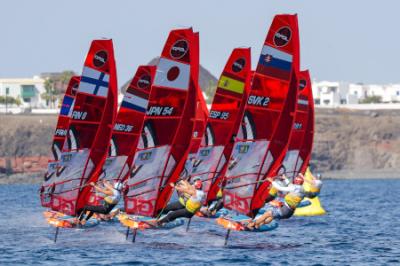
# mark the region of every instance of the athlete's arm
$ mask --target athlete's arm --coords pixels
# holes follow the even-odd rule
[[[106,194],[104,195],[112,196],[113,194],[113,189],[103,188],[93,183],[92,185],[95,189],[101,193]]]
[[[293,188],[293,186],[290,186],[290,185],[286,187],[285,186],[281,186],[278,182],[274,181],[272,183],[273,187],[274,187],[278,190],[282,192],[290,192],[294,191]]]
[[[110,182],[106,181],[104,183],[105,188],[107,188],[107,189],[112,191],[113,189],[114,191],[114,188]]]
[[[191,196],[195,196],[196,194],[196,190],[188,181],[184,180],[183,180],[176,186],[175,187],[178,192],[185,193],[189,194]]]

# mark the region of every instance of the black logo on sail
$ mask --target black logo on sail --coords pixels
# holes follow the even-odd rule
[[[106,61],[107,63],[108,56],[107,52],[103,50],[100,51],[99,51],[94,55],[93,62],[94,66],[99,68],[105,65]]]
[[[183,58],[186,54],[188,50],[188,44],[186,40],[179,40],[175,42],[171,48],[170,53],[171,57],[175,59],[179,59]]]
[[[139,79],[137,83],[137,86],[142,89],[146,89],[150,86],[151,78],[149,75],[145,74],[143,75],[139,78]]]
[[[303,79],[299,81],[299,90],[301,91],[306,87],[307,83],[307,81]]]
[[[236,60],[232,65],[232,71],[236,73],[241,71],[244,67],[246,62],[244,58],[240,58]]]
[[[280,47],[287,45],[291,38],[291,32],[290,28],[285,26],[285,27],[280,28],[275,34],[273,38],[273,43],[274,41],[275,46]]]

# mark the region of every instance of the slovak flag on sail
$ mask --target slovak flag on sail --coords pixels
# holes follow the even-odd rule
[[[289,80],[292,66],[293,56],[290,54],[272,47],[268,45],[264,45],[261,54],[260,58],[257,72],[259,72],[272,77],[285,80]]]
[[[121,107],[125,107],[126,108],[135,110],[139,112],[145,113],[147,109],[148,103],[148,95],[147,93],[143,93],[138,90],[131,90],[131,92],[126,92],[126,93],[121,104]]]
[[[107,97],[108,93],[109,79],[109,74],[99,71],[87,66],[83,67],[83,71],[78,91],[81,92],[98,96],[103,97]]]
[[[157,66],[156,74],[153,85],[163,87],[167,87],[187,91],[189,86],[190,70],[190,65],[165,58],[161,57]]]

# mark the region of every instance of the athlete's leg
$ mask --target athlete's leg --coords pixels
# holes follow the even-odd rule
[[[161,213],[163,214],[167,213],[171,211],[179,210],[180,209],[185,208],[185,206],[184,206],[178,201],[174,202],[173,202],[169,204],[163,209]]]
[[[168,213],[168,214],[158,221],[159,224],[166,223],[173,221],[178,218],[185,217],[185,218],[189,218],[193,217],[193,213],[192,213],[185,209],[180,209],[178,210],[172,211]]]

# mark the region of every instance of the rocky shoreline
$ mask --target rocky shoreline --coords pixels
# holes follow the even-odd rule
[[[8,176],[3,174],[0,174],[0,185],[17,184],[39,184],[42,182],[44,173],[35,173],[29,174],[26,173],[22,174],[13,174]]]
[[[363,171],[350,171],[344,170],[323,172],[322,176],[324,180],[333,180],[331,179],[340,180],[351,180],[358,179],[356,180],[375,179],[400,179],[400,174],[394,170],[379,170],[375,170]],[[8,176],[0,173],[0,185],[21,184],[39,184],[42,182],[44,173],[33,173],[29,174],[26,173],[22,174],[13,174]]]
[[[400,179],[400,173],[394,169],[389,170],[385,170],[373,169],[375,170],[361,171],[344,170],[323,172],[322,175],[323,179],[360,179],[358,180],[367,179]]]
[[[311,165],[315,172],[322,173],[325,178],[343,179],[352,178],[400,178],[400,112],[396,110],[367,111],[339,109],[316,109],[315,137]],[[30,174],[17,174],[5,176],[5,167],[2,163],[1,158],[20,158],[24,157],[35,158],[41,158],[48,155],[52,136],[57,117],[53,115],[0,115],[0,184],[19,183],[37,183],[41,181],[42,173]],[[41,165],[38,160],[30,164],[24,164],[22,170],[27,173],[37,165]]]

